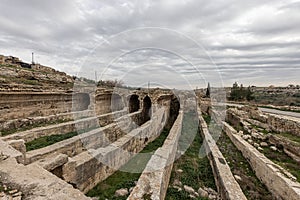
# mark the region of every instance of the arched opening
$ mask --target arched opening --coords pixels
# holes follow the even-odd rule
[[[177,118],[177,117],[179,113],[180,107],[180,103],[178,98],[174,95],[173,96],[170,103],[170,107],[169,116],[166,127],[171,128],[173,124]]]
[[[129,113],[132,113],[138,111],[140,109],[140,105],[139,96],[134,94],[135,95],[131,95],[129,99]]]
[[[143,109],[142,113],[143,117],[143,121],[145,122],[151,119],[152,111],[151,113],[151,108],[152,104],[151,100],[149,96],[146,96],[143,101]]]

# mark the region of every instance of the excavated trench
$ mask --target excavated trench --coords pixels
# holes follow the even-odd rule
[[[209,188],[215,191],[217,190],[215,183],[214,176],[207,156],[201,157],[199,155],[199,151],[203,143],[203,139],[200,134],[198,118],[198,114],[195,112],[189,112],[184,114],[183,122],[182,133],[179,140],[178,153],[179,151],[179,157],[174,163],[171,175],[170,183],[167,191],[166,200],[187,199],[208,199],[206,198],[196,197],[192,197],[191,194],[184,190],[183,186],[185,185],[193,188],[197,193],[199,188]]]
[[[246,197],[250,200],[260,199],[265,200],[269,200],[273,199],[272,194],[268,190],[266,186],[256,177],[255,172],[251,167],[247,160],[243,156],[241,152],[239,151],[226,134],[226,133],[222,132],[220,136],[216,138],[217,145],[219,149],[225,158],[229,166],[231,171]],[[210,122],[211,127],[216,126],[213,120],[211,124],[211,116],[206,115],[204,118],[209,125]],[[209,129],[213,132],[213,128]]]
[[[259,148],[260,152],[262,153],[268,158],[275,163],[279,165],[285,169],[289,172],[295,177],[298,182],[300,182],[300,176],[299,163],[291,157],[286,152],[286,148],[289,149],[288,145],[292,145],[293,143],[293,150],[296,151],[300,148],[299,138],[289,133],[277,133],[268,131],[265,129],[261,127],[259,127],[253,124],[250,125],[256,130],[264,134],[264,136],[260,138],[256,138],[254,137],[250,138],[253,140],[253,145],[258,146],[258,144],[266,143],[264,145]],[[247,132],[244,128],[242,124],[239,125],[241,126],[232,126],[237,129],[237,128],[246,133]]]
[[[263,120],[259,117],[255,117],[248,111],[245,112],[251,117],[249,118],[243,119],[237,114],[238,110],[232,110],[229,114],[227,122],[232,125],[235,129],[242,132],[245,139],[250,144],[254,147],[258,149],[260,152],[274,163],[278,165],[291,174],[293,180],[297,181],[299,183],[300,179],[299,160],[300,141],[298,137],[294,134],[290,133],[271,130],[270,126],[266,122],[266,120]],[[291,176],[287,175],[289,177]]]
[[[79,154],[87,149],[92,148],[96,148],[103,147],[113,142],[127,134],[119,126],[119,124],[125,123],[124,129],[128,131],[133,130],[137,126],[133,123],[127,123],[128,119],[132,116],[140,116],[140,112],[136,112],[126,115],[122,116],[114,120],[114,124],[111,120],[106,126],[98,128],[93,126],[90,128],[82,129],[76,132],[73,132],[61,135],[53,135],[41,137],[26,143],[26,146],[29,151],[27,153],[27,163],[30,163],[42,158],[44,158],[56,152],[64,153],[72,157]]]

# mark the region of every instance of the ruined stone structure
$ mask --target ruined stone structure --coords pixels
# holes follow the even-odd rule
[[[71,188],[75,187],[85,193],[101,181],[105,179],[117,170],[146,145],[157,137],[168,122],[173,94],[157,91],[150,93],[143,91],[137,91],[133,93],[124,93],[116,94],[111,91],[106,91],[98,94],[86,93],[67,94],[59,93],[2,93],[1,105],[12,112],[4,115],[1,128],[3,135],[1,139],[1,153],[5,158],[0,164],[1,177],[10,177],[2,181],[9,185],[13,185],[26,194],[28,199],[43,198],[38,194],[44,192],[42,188],[47,186],[43,180],[47,177],[65,185],[70,196],[66,198],[87,199],[77,190]],[[54,135],[63,135],[67,133],[81,131],[81,134],[51,145],[31,151],[26,152],[26,144],[42,137]],[[31,170],[39,175],[30,178],[25,175],[20,178],[10,170],[17,168],[24,170]],[[36,187],[31,189],[42,190],[37,193],[31,191],[26,181],[30,181],[35,178]],[[20,128],[41,123],[44,123],[42,127],[38,127],[23,131],[18,131]],[[21,114],[17,112],[20,108],[29,109],[33,112]],[[6,130],[16,129],[16,133],[6,134]],[[55,199],[64,191],[60,191],[52,197]],[[62,123],[55,123],[60,119],[67,119]],[[58,190],[59,186],[53,185],[53,191]],[[47,113],[39,113],[40,109],[47,110]],[[47,198],[53,194],[46,193]]]
[[[85,194],[97,185],[111,176],[149,144],[157,139],[166,126],[170,130],[163,143],[151,156],[134,186],[125,192],[130,200],[150,199],[159,200],[165,199],[168,188],[184,189],[191,199],[199,196],[211,199],[249,199],[241,184],[242,177],[236,175],[221,148],[217,143],[216,126],[221,127],[219,131],[225,135],[250,166],[260,184],[264,184],[274,199],[300,199],[300,189],[299,180],[288,170],[269,159],[265,153],[270,151],[283,154],[295,162],[300,163],[299,145],[300,127],[299,119],[264,113],[252,107],[231,108],[227,110],[226,119],[221,117],[226,113],[221,109],[214,110],[210,99],[204,99],[199,94],[197,99],[189,92],[179,92],[157,89],[146,89],[132,90],[121,88],[94,88],[81,81],[74,89],[67,85],[74,82],[73,78],[65,74],[41,65],[26,65],[17,58],[0,56],[0,72],[5,78],[0,80],[2,86],[0,94],[0,197],[19,199],[90,199]],[[200,152],[208,156],[208,163],[211,167],[217,192],[207,193],[212,189],[196,190],[186,185],[181,188],[169,184],[174,162],[185,153],[179,148],[184,124],[183,117],[189,112],[194,112],[200,134],[195,136],[204,139]],[[24,78],[25,85],[17,79],[12,84],[6,81],[13,77]],[[12,189],[1,192],[2,184]],[[208,118],[215,123],[208,123]]]
[[[249,144],[239,136],[235,130],[230,126],[226,123],[224,123],[225,130],[226,134],[230,137],[233,142],[243,154],[249,161],[251,165],[255,170],[256,174],[265,184],[273,193],[276,198],[283,199],[287,199],[294,200],[299,199],[300,195],[300,184],[294,181],[289,178],[290,174],[280,167],[268,159],[250,144]]]
[[[3,93],[0,100],[2,107],[11,111],[2,116],[1,130],[4,134],[1,138],[1,153],[0,170],[1,182],[13,186],[21,191],[25,199],[58,199],[90,199],[83,194],[111,175],[148,144],[157,138],[163,128],[173,116],[174,109],[179,109],[179,100],[181,109],[169,134],[162,147],[155,151],[135,186],[131,192],[128,199],[142,199],[146,196],[157,200],[165,198],[166,193],[174,160],[177,154],[178,141],[181,131],[183,114],[196,100],[185,100],[184,95],[177,98],[170,93],[158,90],[148,91],[122,91],[102,90],[95,93],[88,93],[80,92],[75,94],[61,93]],[[232,141],[248,160],[258,176],[269,189],[275,197],[286,199],[295,199],[299,197],[298,183],[287,178],[290,174],[280,175],[284,170],[263,156],[240,137],[234,129],[225,123],[225,131]],[[204,142],[204,149],[208,156],[212,167],[217,188],[222,199],[247,199],[232,173],[225,159],[219,150],[202,116],[201,112],[208,112],[218,121],[218,114],[206,103],[197,109],[199,116],[199,125]],[[283,129],[298,134],[298,123],[292,119],[290,123],[282,123],[283,118],[272,115],[266,115],[258,111],[247,108],[241,109],[228,109],[227,118],[231,123],[237,125],[251,123],[270,130],[276,130],[280,133]],[[26,145],[30,142],[46,136],[61,135],[77,131],[81,133],[72,137],[47,146],[30,151],[26,150]],[[274,143],[286,146],[285,150],[298,159],[298,145],[293,146],[274,135],[270,138]],[[28,131],[19,129],[23,127],[42,124],[41,128],[32,126]],[[33,111],[28,113],[17,112],[21,108]],[[7,130],[16,129],[15,133],[5,134]],[[46,111],[41,114],[39,107]],[[281,128],[277,128],[278,124],[281,124]],[[25,172],[21,176],[20,171]],[[35,186],[31,186],[34,182]]]

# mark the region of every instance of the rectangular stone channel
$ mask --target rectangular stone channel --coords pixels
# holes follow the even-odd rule
[[[115,122],[104,127],[99,128],[92,130],[62,141],[43,148],[27,152],[26,155],[26,164],[28,164],[38,160],[46,157],[54,153],[59,154],[59,153],[66,154],[71,157],[72,157],[86,150],[87,149],[94,148],[94,149],[105,146],[123,136],[127,132],[131,131],[136,126],[132,121],[132,116],[140,115],[140,111],[128,114],[119,118],[115,120]]]
[[[205,198],[214,199],[219,198],[218,195],[213,173],[209,160],[205,153],[201,150],[204,150],[203,145],[203,139],[200,133],[198,113],[196,108],[194,111],[185,112],[183,119],[182,126],[182,132],[178,142],[177,154],[175,162],[174,162],[169,185],[166,196],[165,200],[184,199],[207,199]]]
[[[149,143],[155,140],[161,133],[167,120],[164,116],[170,111],[163,107],[155,111],[150,120],[141,126],[131,131],[126,135],[105,147],[94,149],[90,149],[89,151],[85,151],[69,159],[69,162],[63,166],[63,179],[70,183],[85,193],[107,178],[115,172],[132,158],[139,152]]]
[[[143,197],[147,195],[151,196],[151,199],[158,199],[156,200],[164,199],[166,194],[173,165],[174,160],[176,155],[177,148],[182,126],[183,115],[183,111],[180,111],[178,116],[171,129],[168,136],[165,141],[162,147],[158,148],[155,152],[151,157],[149,161],[139,179],[136,185],[127,200],[143,199]]]
[[[236,199],[243,200],[247,200],[247,199],[236,180],[235,179],[226,161],[226,160],[220,151],[215,141],[209,132],[207,125],[201,114],[201,111],[198,107],[199,118],[202,137],[203,135],[205,151],[209,158],[211,166],[213,170],[215,180],[218,190],[219,194],[220,194],[222,199],[234,200]]]
[[[299,137],[290,133],[283,133],[277,132],[271,129],[268,124],[260,122],[256,120],[241,117],[241,113],[236,110],[231,110],[226,114],[228,114],[227,121],[231,124],[237,129],[242,131],[244,139],[254,146],[270,159],[283,167],[292,173],[299,182],[300,180],[299,166],[300,160],[300,141]]]
[[[10,140],[14,140],[23,139],[26,143],[31,141],[37,138],[44,136],[63,134],[83,129],[86,129],[90,127],[96,127],[100,124],[102,126],[104,126],[110,123],[114,120],[114,116],[116,118],[118,118],[128,112],[124,108],[124,110],[97,116],[98,117],[91,117],[77,120],[48,126],[44,127],[35,128],[27,131],[22,132],[18,132],[14,134],[3,137],[1,138],[6,141]]]
[[[224,129],[227,135],[238,149],[242,152],[243,156],[248,160],[251,166],[255,172],[256,176],[265,184],[275,197],[288,200],[296,200],[300,199],[300,184],[297,182],[292,180],[286,175],[281,167],[274,163],[257,150],[257,149],[247,142],[240,136],[238,134],[236,130],[224,121]]]
[[[83,111],[71,112],[65,113],[61,113],[53,115],[45,116],[34,117],[30,117],[22,119],[16,119],[8,120],[1,122],[0,123],[0,131],[3,133],[3,132],[7,134],[12,134],[16,132],[22,132],[19,130],[21,130],[25,131],[23,127],[27,128],[25,129],[27,130],[31,129],[35,127],[40,127],[49,125],[54,124],[59,121],[66,121],[64,122],[70,121],[74,119],[79,119],[89,117],[93,115],[94,111],[90,110],[87,110]],[[3,134],[1,135],[4,136]]]

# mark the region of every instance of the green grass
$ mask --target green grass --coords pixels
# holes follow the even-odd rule
[[[300,182],[300,169],[299,164],[283,152],[275,151],[274,151],[267,147],[264,147],[263,150],[264,155],[275,163],[282,167],[288,171],[294,176],[296,177],[298,182]]]
[[[184,121],[182,130],[182,134],[179,141],[179,149],[182,149],[187,143],[191,143],[189,147],[183,155],[174,163],[170,181],[170,185],[176,180],[181,181],[183,185],[187,185],[193,187],[197,191],[199,187],[208,187],[212,188],[216,190],[215,182],[214,181],[214,177],[208,158],[206,157],[203,158],[199,157],[199,151],[201,147],[203,141],[200,135],[198,127],[198,118],[197,114],[193,113],[189,113],[184,116]],[[183,190],[179,192],[176,188],[169,187],[167,191],[166,200],[176,200],[191,199],[188,193]],[[176,171],[181,168],[183,171],[181,174]],[[199,197],[195,199],[207,199]]]
[[[24,81],[23,79],[23,83],[29,85],[41,85],[38,80],[29,80],[25,79]]]
[[[151,142],[138,154],[134,157],[117,171],[112,175],[97,185],[91,190],[87,194],[87,196],[92,197],[99,197],[99,200],[103,200],[107,199],[114,200],[126,200],[128,196],[120,197],[115,197],[114,195],[116,190],[123,188],[129,189],[135,186],[135,181],[138,181],[139,177],[140,177],[141,173],[133,173],[136,172],[142,172],[145,167],[156,149],[162,146],[169,133],[169,130],[165,128],[157,139]],[[134,172],[129,172],[131,170]]]
[[[300,137],[298,136],[293,135],[289,133],[279,133],[278,135],[282,136],[290,140],[291,140],[300,144]]]
[[[120,189],[121,188],[130,188],[135,186],[135,181],[137,181],[140,175],[139,173],[132,173],[120,171],[117,171],[107,179],[102,182],[95,187],[87,193],[87,196],[92,197],[99,197],[99,200],[111,199],[112,200],[126,200],[128,196],[120,197],[115,197],[114,195],[116,190]]]
[[[0,182],[0,193],[3,192],[4,192],[4,188],[2,182]]]
[[[92,128],[84,129],[75,132],[71,132],[64,134],[58,135],[54,135],[44,136],[36,139],[32,141],[26,143],[26,151],[30,151],[42,148],[64,140],[68,139],[80,134],[96,129],[98,127],[90,127]]]
[[[251,127],[259,131],[264,134],[267,134],[272,133],[274,132],[270,132],[263,128],[259,126],[252,124],[251,123]]]
[[[71,132],[66,134],[61,135],[57,135],[45,136],[41,137],[27,143],[26,144],[26,151],[29,151],[39,149],[53,144],[70,138],[75,136],[79,133],[75,132]]]
[[[178,189],[170,187],[171,188],[168,188],[167,194],[165,200],[194,200],[192,199],[197,200],[208,200],[208,198],[199,197],[195,198],[191,198],[187,192],[183,190],[182,191],[178,191]]]
[[[158,138],[152,142],[147,145],[141,152],[143,153],[147,153],[152,152],[158,148],[162,146],[169,133],[170,130],[168,129],[164,129]]]
[[[206,114],[202,114],[203,117],[206,123],[209,124],[211,121],[211,116]]]

